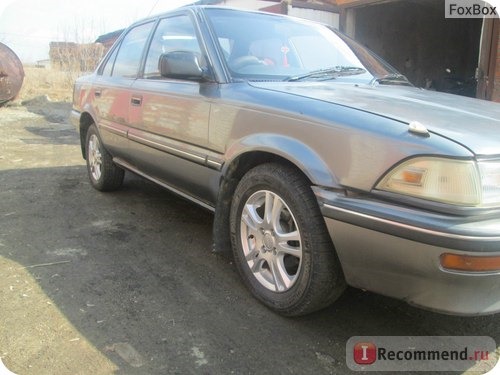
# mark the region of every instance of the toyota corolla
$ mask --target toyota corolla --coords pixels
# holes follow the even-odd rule
[[[347,285],[402,299],[412,304],[445,313],[474,315],[500,312],[500,104],[414,88],[401,74],[361,45],[325,25],[283,16],[217,7],[190,6],[137,22],[125,30],[93,74],[76,80],[71,118],[78,130],[91,184],[98,190],[111,191],[121,187],[125,170],[138,174],[214,212],[214,250],[232,249],[241,278],[255,297],[275,311],[290,316],[306,314],[329,305],[341,295]]]

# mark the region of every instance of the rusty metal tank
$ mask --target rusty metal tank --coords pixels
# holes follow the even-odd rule
[[[8,47],[0,42],[0,106],[5,103],[15,98],[21,89],[24,78],[24,71],[23,66],[17,55]]]

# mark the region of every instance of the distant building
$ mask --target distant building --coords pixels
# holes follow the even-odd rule
[[[72,42],[51,42],[50,44],[49,55],[51,67],[55,69],[66,70],[75,70],[83,72],[93,71],[104,54],[104,47],[101,43],[79,44]]]
[[[115,31],[99,36],[96,40],[95,43],[99,43],[103,45],[104,47],[104,53],[105,53],[110,49],[113,44],[118,38],[122,33],[125,30],[123,29]]]
[[[50,59],[44,59],[42,60],[37,60],[36,63],[35,67],[40,68],[50,68]]]

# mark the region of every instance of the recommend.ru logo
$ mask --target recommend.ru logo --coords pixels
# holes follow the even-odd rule
[[[498,361],[498,355],[495,341],[491,337],[485,336],[356,336],[349,339],[346,345],[346,361],[349,368],[356,371],[474,371],[485,374],[495,366]]]

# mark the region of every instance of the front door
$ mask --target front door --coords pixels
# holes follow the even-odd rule
[[[136,80],[132,86],[132,95],[129,116],[130,129],[128,135],[136,162],[140,170],[183,192],[208,202],[213,200],[209,192],[208,186],[213,186],[212,181],[215,177],[214,170],[207,167],[209,120],[212,88],[218,87],[216,83],[206,83],[184,79],[174,79],[162,77],[159,70],[159,59],[162,54],[174,51],[190,51],[198,55],[200,60],[204,65],[204,55],[199,43],[194,22],[188,14],[182,13],[160,20],[153,36],[145,62],[142,77]]]

